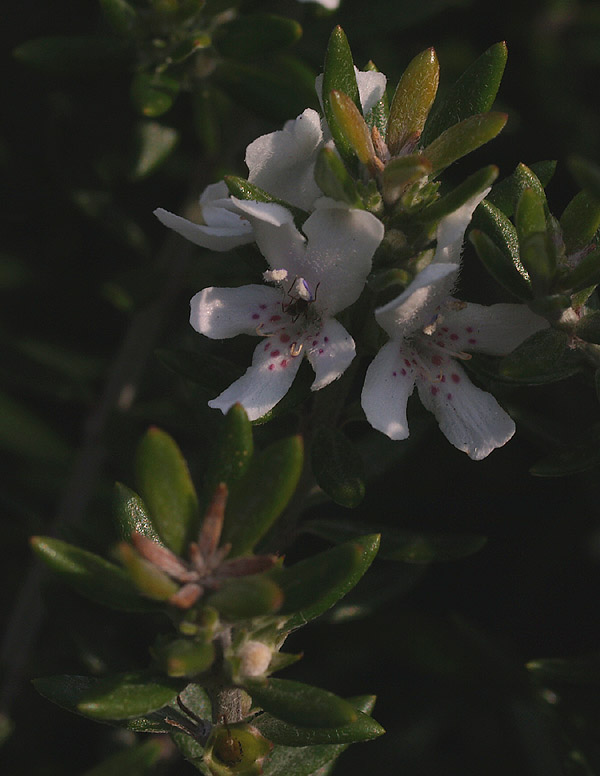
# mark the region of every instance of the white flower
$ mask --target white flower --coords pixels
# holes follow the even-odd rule
[[[200,198],[200,217],[203,223],[196,223],[160,208],[154,210],[154,215],[165,225],[197,245],[216,251],[226,251],[254,240],[252,226],[235,205],[231,199],[225,182],[221,182],[207,186]]]
[[[261,417],[277,404],[290,387],[305,354],[317,375],[311,387],[317,391],[339,377],[354,358],[355,348],[353,339],[334,316],[354,302],[360,294],[371,266],[372,256],[383,236],[383,226],[377,218],[366,211],[334,206],[324,200],[303,225],[303,234],[296,229],[290,212],[276,204],[234,200],[238,207],[252,220],[256,241],[272,269],[266,276],[267,282],[276,282],[276,286],[249,285],[236,288],[206,288],[191,299],[191,324],[199,332],[213,339],[229,338],[241,333],[261,335],[261,340],[254,352],[252,364],[245,374],[208,405],[226,412],[237,401],[244,406],[251,420]]]
[[[272,649],[265,644],[254,640],[249,640],[237,651],[237,656],[240,660],[239,672],[242,676],[251,677],[262,676],[267,670],[271,661],[272,653]]]
[[[368,369],[362,394],[362,405],[370,425],[394,439],[405,439],[409,434],[406,413],[407,401],[416,384],[421,401],[436,417],[442,431],[451,443],[475,460],[480,460],[510,439],[515,431],[514,422],[491,395],[473,385],[459,363],[470,351],[504,356],[526,338],[547,325],[546,321],[533,313],[523,304],[497,304],[489,307],[459,302],[449,295],[459,273],[459,265],[449,263],[433,263],[424,269],[399,297],[375,311],[377,320],[390,336],[390,340],[380,351]]]

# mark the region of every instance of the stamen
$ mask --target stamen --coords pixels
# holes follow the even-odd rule
[[[296,357],[299,356],[303,349],[303,343],[301,343],[293,342],[290,347],[290,353],[292,357]]]

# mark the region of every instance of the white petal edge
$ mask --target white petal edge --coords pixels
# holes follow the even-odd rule
[[[316,377],[311,387],[312,391],[319,390],[340,377],[354,359],[355,353],[355,342],[343,326],[333,318],[326,321],[320,332],[313,337],[307,338],[305,346],[308,359],[315,372]]]
[[[302,360],[302,357],[292,358],[283,356],[275,362],[269,351],[265,351],[262,340],[254,350],[252,364],[247,370],[245,374],[214,399],[208,402],[211,408],[219,409],[225,414],[236,403],[241,403],[247,413],[250,420],[255,420],[261,417],[271,410],[285,395],[291,386]]]
[[[207,287],[193,296],[190,303],[190,323],[195,330],[212,339],[226,339],[243,333],[256,335],[258,326],[271,314],[276,313],[282,318],[281,307],[282,294],[280,290],[263,285],[249,285],[236,288]],[[264,310],[260,309],[262,305],[266,306]]]
[[[193,243],[202,247],[219,252],[227,251],[254,240],[252,225],[239,214],[229,213],[231,226],[212,226],[196,224],[161,208],[154,210],[154,215],[165,225]]]
[[[472,197],[459,208],[446,216],[440,222],[437,229],[437,245],[433,261],[441,263],[459,263],[465,231],[471,220],[473,213],[477,207],[490,191],[490,186]]]
[[[408,357],[399,343],[392,341],[383,346],[367,370],[361,397],[361,403],[367,419],[372,426],[394,440],[406,439],[409,435],[406,410],[408,398],[414,390],[415,378],[413,369],[404,366],[404,357]]]

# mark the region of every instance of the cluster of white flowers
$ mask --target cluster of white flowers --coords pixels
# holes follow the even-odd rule
[[[229,195],[224,182],[208,186],[200,198],[202,224],[194,223],[162,209],[154,211],[162,223],[199,245],[217,252],[255,241],[270,268],[263,273],[265,284],[228,288],[204,288],[191,301],[191,326],[211,339],[225,339],[242,333],[260,336],[249,370],[208,405],[226,412],[236,401],[243,405],[252,421],[275,407],[290,388],[304,355],[316,373],[311,389],[316,392],[341,376],[355,357],[355,342],[335,316],[353,304],[361,294],[372,267],[372,260],[385,232],[383,223],[372,213],[323,196],[315,181],[314,171],[318,153],[325,146],[334,147],[327,124],[314,110],[308,109],[282,129],[258,138],[247,147],[248,181],[278,199],[310,214],[299,230],[289,209],[277,203],[241,200]],[[434,414],[448,440],[475,460],[481,459],[510,439],[516,427],[492,395],[474,386],[460,365],[472,351],[503,356],[547,323],[522,304],[498,304],[487,307],[458,301],[451,295],[459,273],[464,234],[476,207],[488,193],[487,189],[441,220],[437,228],[434,259],[397,298],[374,311],[377,322],[390,338],[369,365],[362,393],[362,404],[368,423],[395,440],[405,439],[409,434],[406,414],[407,402],[416,385],[422,404]],[[355,71],[365,116],[383,96],[386,80],[382,73]],[[322,75],[315,86],[321,97]]]

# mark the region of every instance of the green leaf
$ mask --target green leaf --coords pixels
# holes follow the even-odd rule
[[[252,425],[243,406],[239,402],[230,408],[224,418],[219,437],[211,454],[204,482],[204,495],[206,503],[211,499],[217,486],[221,483],[225,483],[229,489],[242,478],[249,466],[253,456],[254,447]]]
[[[137,11],[125,0],[100,0],[100,5],[105,16],[116,32],[123,35],[128,35],[133,31],[137,21]]]
[[[335,547],[306,559],[288,568],[275,569],[270,573],[283,591],[285,599],[280,613],[293,615],[287,620],[285,627],[290,629],[304,624],[320,615],[332,606],[354,587],[373,561],[379,547],[380,537],[376,534],[363,536]]]
[[[445,91],[431,112],[423,133],[423,143],[428,144],[453,125],[473,115],[486,112],[491,109],[501,82],[507,58],[507,48],[505,42],[499,42],[490,47],[473,63],[467,68],[454,85]]]
[[[537,296],[545,294],[549,291],[556,271],[556,253],[550,237],[546,232],[546,221],[544,211],[544,199],[533,189],[525,188],[518,200],[515,217],[516,225],[520,246],[520,259],[529,276],[533,292]]]
[[[347,39],[341,27],[337,25],[331,34],[326,52],[322,88],[323,108],[327,122],[336,146],[343,160],[347,163],[353,164],[353,155],[352,148],[346,140],[343,132],[337,121],[331,102],[331,94],[334,90],[343,93],[352,101],[362,115],[362,109],[351,50]]]
[[[600,424],[594,424],[576,443],[560,448],[537,462],[530,468],[530,473],[535,476],[544,477],[553,477],[569,475],[587,471],[600,465]]]
[[[383,172],[383,197],[387,204],[391,204],[395,203],[409,186],[427,175],[431,174],[432,169],[430,162],[420,154],[411,154],[413,155],[401,156],[391,159],[386,165]]]
[[[578,193],[570,202],[565,209],[560,219],[560,224],[567,254],[576,252],[591,243],[600,226],[600,198],[598,199],[584,190]]]
[[[595,199],[600,200],[600,167],[588,160],[576,156],[569,159],[569,167],[578,184],[584,189]]]
[[[143,121],[138,124],[136,134],[136,155],[135,162],[130,176],[131,180],[138,181],[152,174],[169,156],[177,144],[179,137],[177,130],[163,125],[155,121]]]
[[[475,150],[495,137],[503,128],[507,120],[507,114],[496,112],[489,112],[472,116],[448,128],[423,150],[423,154],[431,163],[434,174],[441,171],[460,158]]]
[[[419,221],[437,223],[444,217],[457,210],[468,201],[492,185],[498,174],[498,168],[493,164],[474,173],[450,192],[419,212],[417,217]]]
[[[155,605],[141,597],[131,582],[127,574],[119,567],[92,553],[55,538],[39,537],[31,537],[31,545],[36,554],[46,565],[79,593],[94,602],[119,610],[135,612],[156,609]]]
[[[222,543],[232,542],[231,557],[251,552],[256,544],[265,534],[290,501],[298,483],[303,466],[303,442],[300,436],[285,438],[272,444],[259,454],[255,454],[252,461],[243,478],[237,482],[230,495],[227,506]]]
[[[292,213],[295,221],[299,220],[302,224],[308,216],[307,213],[272,195],[259,187],[240,177],[231,175],[226,175],[224,180],[231,195],[239,199],[278,204],[284,207]]]
[[[335,745],[327,744],[317,745],[302,747],[289,747],[281,745],[276,746],[265,764],[263,776],[314,776],[327,776],[339,756],[350,744],[339,744]],[[363,696],[348,700],[359,710],[367,714],[371,714],[375,700],[374,696]]]
[[[357,190],[355,181],[350,175],[338,154],[332,148],[324,147],[319,150],[316,162],[314,175],[317,184],[323,193],[335,200],[345,202],[353,207],[363,208],[364,206]]]
[[[593,311],[580,318],[575,327],[574,333],[583,340],[595,344],[600,344],[600,311]]]
[[[215,648],[212,642],[201,642],[190,639],[177,639],[153,650],[153,654],[161,667],[169,677],[192,677],[209,669],[215,659]]]
[[[144,596],[157,601],[166,601],[178,592],[180,586],[157,566],[139,555],[137,551],[124,541],[118,548],[121,561],[126,568],[132,582]]]
[[[368,167],[373,175],[376,170],[374,165],[375,153],[370,130],[363,117],[361,112],[347,95],[338,90],[332,90],[329,96],[330,100],[330,107],[338,128],[342,135],[345,143],[354,153],[360,162]]]
[[[361,741],[371,740],[381,735],[385,732],[383,728],[367,714],[358,711],[357,719],[353,722],[337,727],[314,727],[296,726],[282,721],[266,713],[258,717],[254,723],[264,736],[277,745],[294,747],[313,746],[320,744],[349,744]],[[355,705],[353,699],[349,699],[349,703]]]
[[[149,430],[142,439],[136,452],[135,469],[139,492],[147,506],[157,531],[167,546],[180,556],[184,549],[197,532],[199,523],[198,502],[195,489],[185,460],[175,441],[165,432],[155,427]]]
[[[232,621],[248,619],[274,613],[281,607],[283,597],[281,588],[271,579],[263,575],[255,575],[237,579],[225,580],[220,586],[219,590],[207,598],[207,604],[217,610],[225,620]]]
[[[600,247],[583,256],[576,266],[565,278],[561,284],[563,288],[567,289],[574,292],[580,291],[600,283]]]
[[[569,337],[565,332],[550,328],[546,328],[533,334],[529,337],[511,353],[503,358],[499,367],[500,375],[529,384],[538,384],[548,382],[563,378],[561,367],[561,362],[567,346]]]
[[[216,28],[212,37],[212,44],[222,56],[243,60],[287,47],[299,40],[302,35],[302,27],[298,22],[290,18],[262,13],[255,13],[250,15],[244,15],[220,25]]]
[[[522,163],[518,164],[513,173],[498,184],[489,195],[488,200],[506,216],[511,217],[515,211],[518,201],[524,190],[531,189],[536,193],[543,202],[545,214],[549,215],[548,207],[544,187],[551,178],[557,165],[555,161],[535,163],[529,167]]]
[[[356,507],[363,499],[365,492],[364,476],[362,460],[357,450],[341,431],[323,426],[315,433],[311,449],[311,457],[312,469],[319,485],[336,503],[349,508]]]
[[[170,109],[180,89],[180,85],[178,81],[164,74],[148,73],[141,72],[135,75],[131,87],[131,95],[134,106],[142,115],[152,118],[160,116]]]
[[[163,746],[161,741],[155,740],[149,740],[111,756],[98,765],[84,772],[83,776],[145,776],[149,773],[149,769],[156,764],[163,754]]]
[[[160,543],[160,538],[156,532],[146,508],[141,498],[132,490],[117,481],[114,488],[113,507],[119,538],[129,542],[133,530],[152,540]]]
[[[94,685],[84,692],[77,704],[79,712],[94,719],[105,720],[120,720],[138,717],[157,710],[169,704],[174,703],[182,685],[166,678],[151,678],[148,674],[131,672],[100,679]]]
[[[478,229],[473,229],[469,234],[469,240],[474,247],[481,262],[496,281],[506,289],[520,299],[527,299],[531,297],[531,292],[528,283],[518,271],[511,260],[494,242],[488,235]]]
[[[307,726],[311,728],[334,728],[355,722],[358,718],[358,712],[351,704],[338,696],[325,690],[295,681],[271,678],[264,681],[246,679],[245,688],[252,696],[254,702],[275,717],[293,725]]]
[[[397,86],[390,108],[385,139],[392,156],[398,155],[407,142],[415,143],[420,137],[437,92],[439,81],[439,65],[434,48],[429,48],[415,56],[405,70]]]
[[[41,72],[46,75],[75,78],[87,77],[116,71],[125,66],[131,54],[129,42],[113,36],[57,36],[34,38],[20,45],[13,51],[13,56],[20,62]]]

